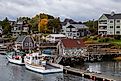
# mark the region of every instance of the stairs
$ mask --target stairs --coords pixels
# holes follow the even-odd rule
[[[55,59],[55,63],[57,63],[57,64],[61,62],[59,61],[61,61],[63,57],[61,56],[57,56],[56,61]]]

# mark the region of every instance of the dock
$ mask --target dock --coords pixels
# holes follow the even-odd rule
[[[71,74],[83,77],[91,80],[98,81],[121,81],[121,77],[113,76],[99,73],[90,72],[83,70],[78,69],[70,67],[64,67],[64,72],[68,74]]]

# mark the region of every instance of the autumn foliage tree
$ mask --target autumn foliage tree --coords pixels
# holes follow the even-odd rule
[[[47,26],[48,22],[48,19],[41,19],[38,25],[38,31],[42,33],[46,33],[48,30]]]

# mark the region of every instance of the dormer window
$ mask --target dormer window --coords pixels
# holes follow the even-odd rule
[[[113,10],[111,13],[111,16],[114,16],[115,14],[115,12]]]

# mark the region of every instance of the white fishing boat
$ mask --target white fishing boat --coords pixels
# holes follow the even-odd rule
[[[6,55],[7,58],[10,63],[12,63],[20,65],[24,65],[24,52],[16,51],[11,51],[13,52],[8,52]]]
[[[63,66],[58,64],[52,63],[51,61],[53,60],[50,60],[51,56],[49,55],[44,54],[40,55],[38,51],[37,53],[27,54],[25,57],[25,67],[30,70],[38,73],[47,74],[54,73],[63,72]]]

